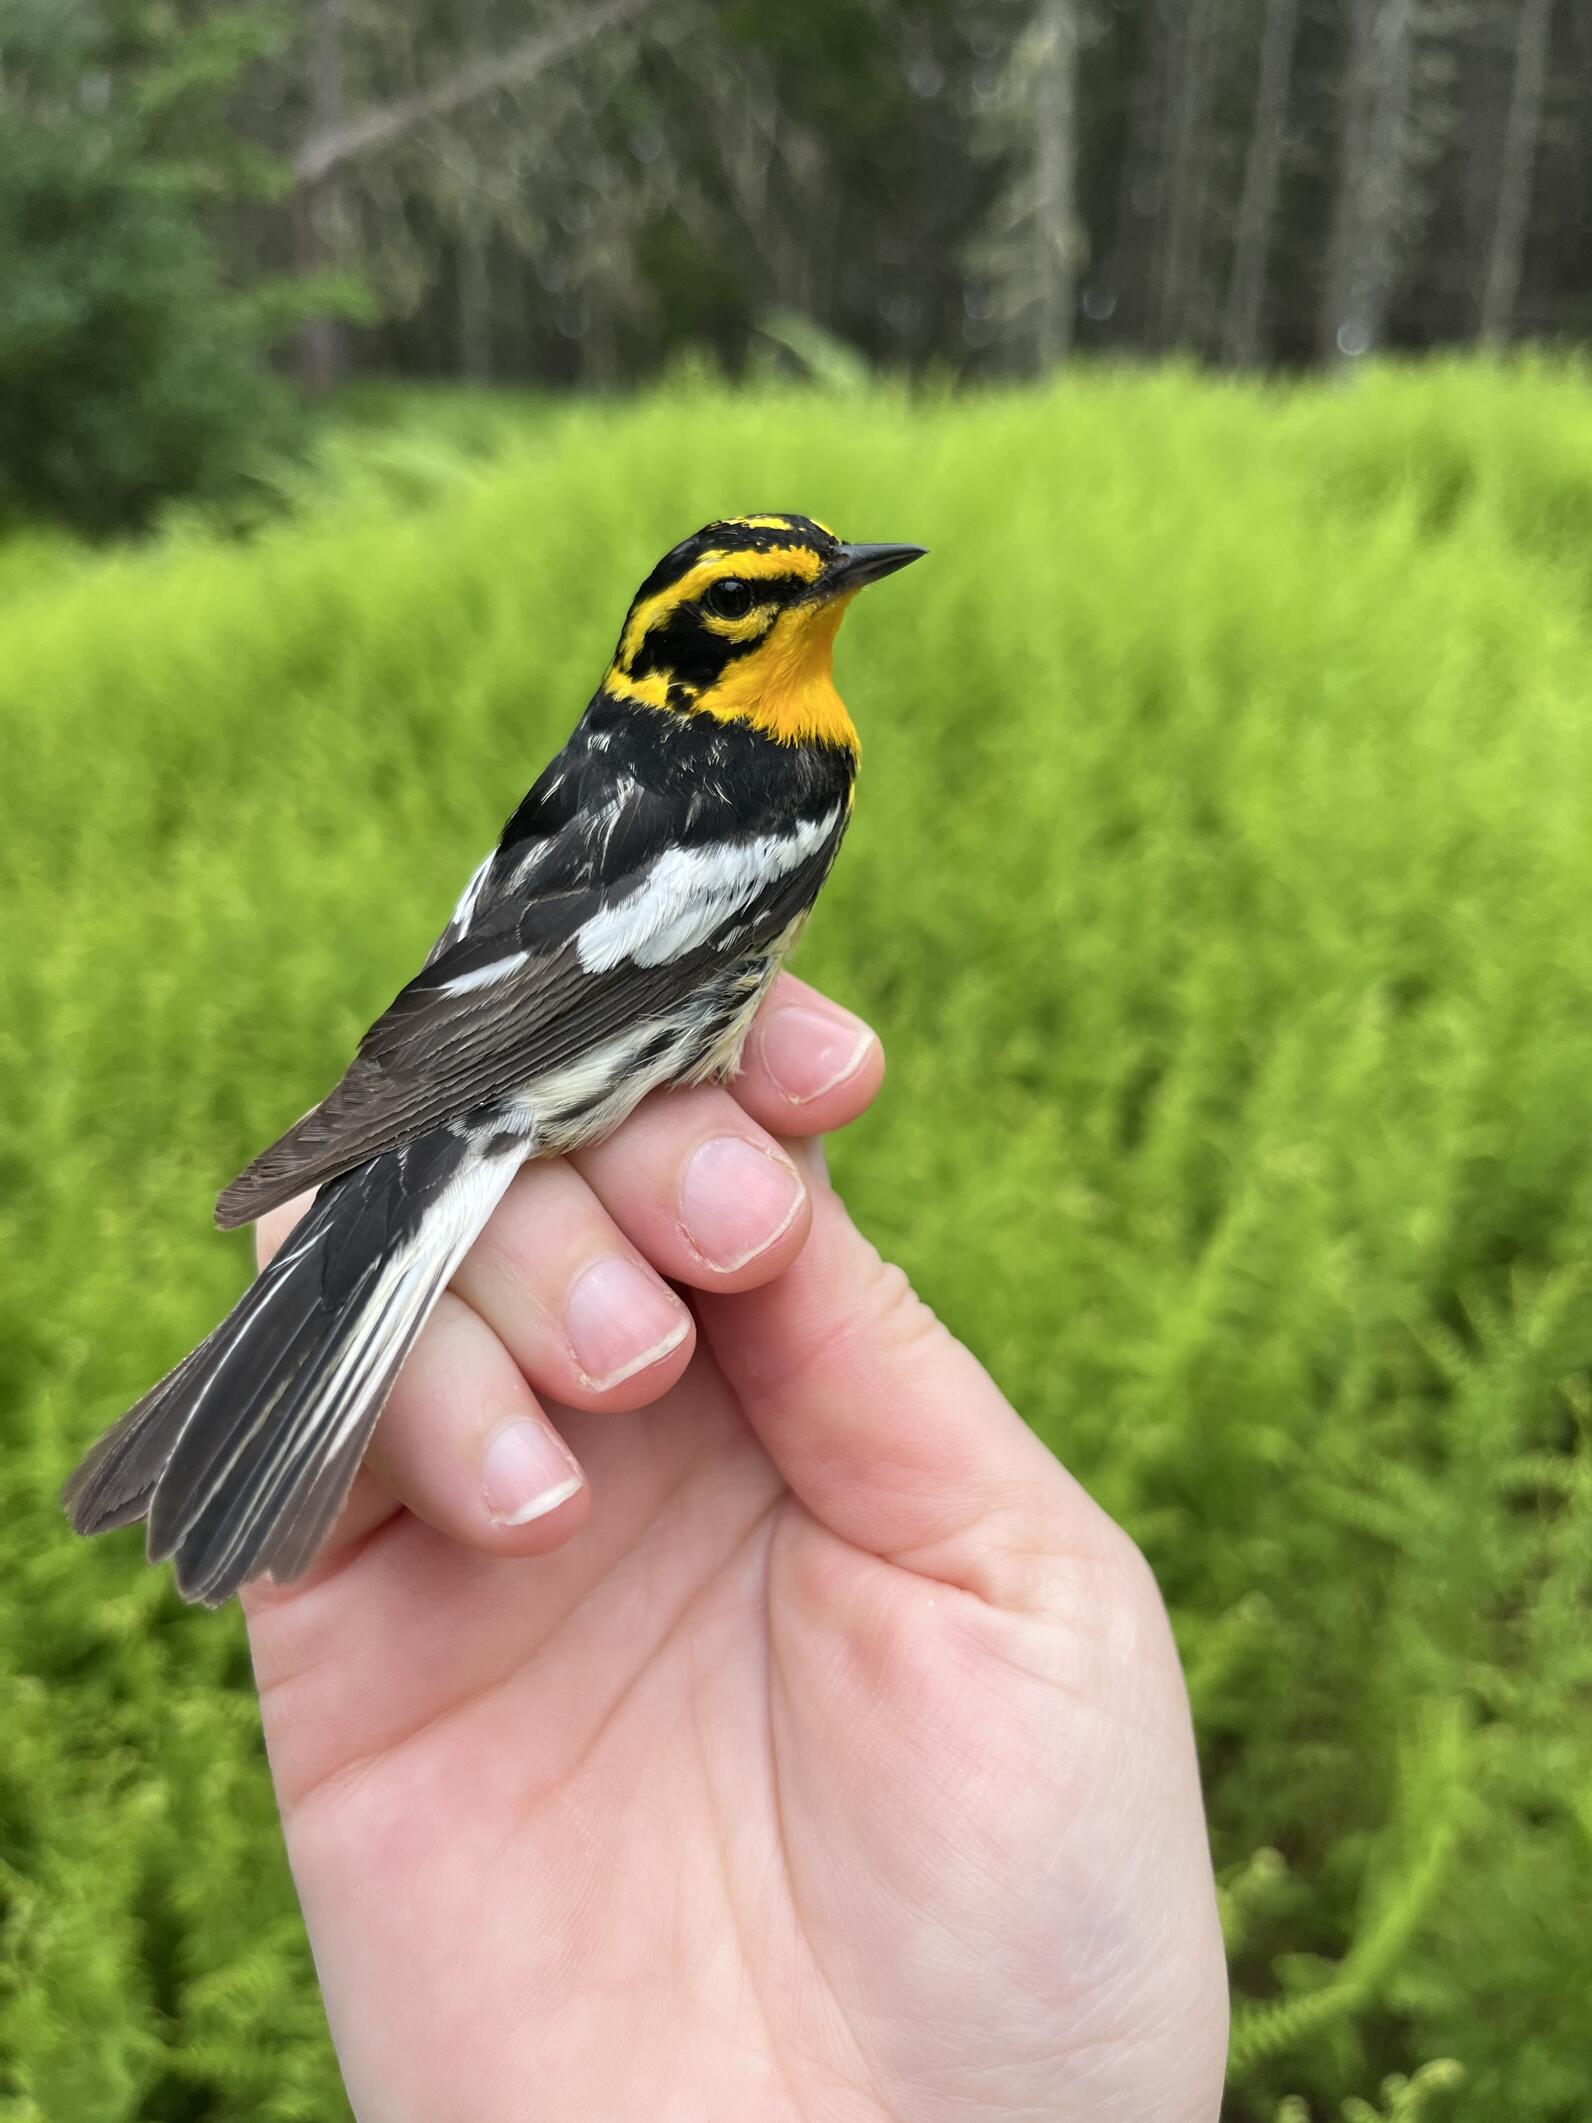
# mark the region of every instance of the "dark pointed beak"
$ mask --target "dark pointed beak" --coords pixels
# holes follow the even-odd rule
[[[842,546],[838,555],[822,579],[821,587],[823,594],[850,593],[884,578],[923,556],[928,549],[917,545],[901,544],[850,544]]]

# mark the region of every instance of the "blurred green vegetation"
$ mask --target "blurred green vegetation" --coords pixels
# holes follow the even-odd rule
[[[299,406],[266,365],[267,349],[304,315],[364,315],[369,303],[345,275],[262,278],[256,265],[246,293],[232,282],[215,236],[224,208],[259,212],[284,187],[285,169],[235,127],[231,102],[242,76],[286,41],[286,24],[272,4],[229,6],[200,19],[148,0],[0,0],[0,461],[0,526],[47,518],[94,537],[146,526],[168,501],[215,502],[246,487],[252,469],[292,448],[303,420]]]
[[[804,950],[802,968],[881,1027],[893,1064],[881,1105],[834,1153],[856,1211],[1153,1559],[1189,1664],[1236,1985],[1233,2123],[1383,2116],[1573,2123],[1592,2083],[1592,1632],[1592,606],[1592,394],[1579,371],[1374,371],[1355,390],[1256,391],[1163,372],[961,399],[675,391],[614,408],[389,400],[343,430],[319,490],[245,546],[181,526],[154,546],[89,559],[37,541],[0,560],[0,882],[8,939],[0,986],[0,1440],[7,1490],[0,1559],[0,2118],[6,2123],[323,2123],[342,2098],[277,1837],[238,1616],[187,1613],[126,1536],[84,1548],[66,1534],[54,1491],[82,1444],[219,1315],[246,1275],[245,1246],[209,1228],[215,1186],[320,1092],[432,937],[467,872],[591,688],[635,579],[687,527],[728,510],[799,507],[867,538],[923,540],[934,557],[847,627],[838,664],[866,740],[859,818]]]

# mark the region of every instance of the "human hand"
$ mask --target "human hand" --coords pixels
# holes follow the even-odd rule
[[[854,1230],[809,1141],[863,1111],[883,1076],[878,1042],[836,1007],[786,975],[762,1011],[738,1083],[653,1100],[602,1146],[521,1172],[406,1366],[335,1538],[307,1580],[245,1594],[272,1770],[337,2050],[361,2122],[774,2123],[809,2117],[919,2123],[1001,2117],[1206,2123],[1218,2113],[1226,2030],[1225,1977],[1185,1694],[1163,1606],[1141,1556],[1024,1426],[977,1363]],[[282,1243],[293,1209],[271,1220],[266,1250]],[[695,1318],[662,1278],[691,1287]]]

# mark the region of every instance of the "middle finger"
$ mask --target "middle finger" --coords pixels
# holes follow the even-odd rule
[[[652,1401],[684,1372],[694,1344],[694,1323],[687,1307],[624,1236],[577,1173],[561,1158],[531,1161],[516,1176],[482,1234],[454,1276],[453,1288],[492,1329],[538,1394],[576,1408],[630,1409]]]

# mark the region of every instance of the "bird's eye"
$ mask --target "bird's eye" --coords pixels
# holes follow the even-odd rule
[[[730,577],[715,581],[707,590],[704,601],[707,609],[714,616],[730,620],[742,618],[750,611],[753,601],[752,588],[742,579]]]

